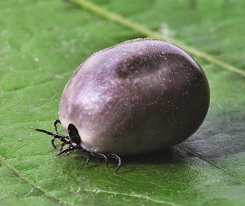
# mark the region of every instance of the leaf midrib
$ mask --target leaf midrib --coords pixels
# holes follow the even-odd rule
[[[70,1],[79,5],[82,7],[94,12],[103,17],[109,20],[117,23],[128,28],[129,28],[142,34],[149,38],[154,38],[172,42],[172,43],[186,51],[188,53],[195,56],[200,58],[217,66],[222,69],[231,71],[240,75],[245,76],[245,71],[232,65],[228,64],[217,59],[206,53],[194,48],[189,46],[182,42],[176,39],[172,38],[170,38],[158,32],[153,31],[145,27],[115,13],[109,11],[104,8],[86,0],[70,0]]]

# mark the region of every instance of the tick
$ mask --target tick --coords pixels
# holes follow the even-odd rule
[[[51,143],[55,149],[54,139],[59,139],[62,143],[58,155],[65,153],[69,155],[73,150],[79,150],[87,157],[86,166],[92,156],[99,156],[104,158],[108,167],[108,158],[114,158],[118,160],[117,172],[121,166],[121,155],[129,155],[150,152],[178,144],[190,137],[200,126],[204,120],[208,110],[210,98],[209,85],[205,74],[196,61],[183,50],[167,42],[151,39],[135,39],[114,46],[95,53],[79,66],[68,82],[61,97],[59,107],[59,120],[55,121],[54,126],[57,133],[53,133],[40,129],[35,130],[53,136]],[[62,125],[68,135],[58,134],[57,127],[58,122]]]

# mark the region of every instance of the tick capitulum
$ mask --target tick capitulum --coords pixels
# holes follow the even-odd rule
[[[42,129],[35,129],[35,131],[41,132],[46,134],[52,136],[51,143],[56,150],[56,147],[54,143],[55,139],[59,139],[62,143],[60,148],[60,152],[56,155],[58,156],[64,153],[68,155],[73,151],[79,149],[82,153],[87,159],[87,160],[85,164],[86,167],[90,160],[90,155],[94,156],[95,157],[101,157],[105,159],[107,168],[108,168],[108,158],[114,158],[118,160],[118,166],[114,173],[115,175],[121,166],[121,159],[118,155],[114,154],[107,153],[105,154],[92,152],[88,151],[81,146],[81,140],[78,132],[76,128],[73,124],[69,124],[68,129],[68,136],[66,136],[58,134],[57,124],[62,122],[59,121],[61,120],[56,120],[54,123],[56,134],[53,133]],[[65,145],[69,145],[68,146],[65,150],[64,147]]]

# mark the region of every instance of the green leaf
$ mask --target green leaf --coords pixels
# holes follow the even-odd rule
[[[237,0],[222,0],[216,1],[194,0],[173,1],[169,0],[119,0],[94,1],[76,0],[69,1],[47,0],[0,1],[0,114],[0,201],[2,205],[155,205],[245,205],[245,179],[245,63],[244,58],[245,48],[244,41],[245,29],[243,25],[245,16],[244,11],[245,2]],[[145,154],[122,157],[122,166],[117,175],[113,174],[118,162],[111,160],[107,170],[104,160],[99,158],[92,158],[88,166],[84,167],[86,160],[78,151],[68,156],[62,155],[54,159],[58,151],[53,149],[48,136],[36,132],[30,128],[40,128],[54,132],[53,123],[58,117],[59,99],[65,85],[75,69],[94,52],[127,40],[140,37],[147,37],[163,39],[179,46],[195,57],[206,73],[210,84],[211,96],[211,104],[206,120],[197,132],[183,143],[166,150]]]

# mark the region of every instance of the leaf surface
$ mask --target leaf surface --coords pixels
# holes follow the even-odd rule
[[[112,0],[87,2],[83,0],[62,1],[54,0],[40,1],[28,0],[14,1],[0,1],[0,105],[0,202],[4,205],[142,205],[245,205],[245,96],[245,51],[244,38],[245,34],[244,21],[245,17],[244,10],[245,2],[237,0],[225,1],[186,0],[182,1],[138,0]],[[58,117],[59,99],[65,85],[75,69],[80,64],[93,53],[126,40],[142,37],[158,37],[182,46],[194,57],[204,70],[209,81],[211,93],[211,104],[206,120],[197,132],[184,142],[169,149],[152,153],[122,157],[123,164],[117,175],[112,174],[117,166],[117,161],[111,160],[107,170],[104,160],[99,158],[92,158],[88,166],[84,167],[86,160],[78,151],[68,156],[62,155],[56,158],[57,151],[52,148],[49,137],[34,131],[30,128],[40,128],[54,132],[53,123]],[[59,131],[64,132],[60,126]]]

